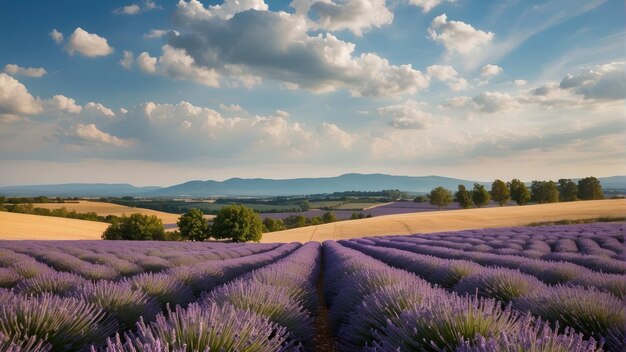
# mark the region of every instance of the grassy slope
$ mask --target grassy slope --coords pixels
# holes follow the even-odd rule
[[[457,210],[438,212],[426,212],[383,216],[367,219],[353,220],[300,228],[264,234],[262,242],[286,242],[297,241],[302,242],[346,239],[358,237],[423,233],[494,227],[518,226],[527,225],[532,222],[584,219],[603,217],[607,216],[614,217],[626,216],[626,199],[616,200],[582,201],[577,202],[507,207]]]
[[[100,239],[102,234],[109,225],[106,223],[80,220],[52,217],[4,212],[0,212],[0,239],[5,240],[72,240],[89,239],[91,240]]]

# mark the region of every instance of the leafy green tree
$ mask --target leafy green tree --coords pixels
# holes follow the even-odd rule
[[[284,223],[287,228],[295,228],[307,226],[307,218],[302,215],[292,215],[284,219]]]
[[[568,202],[569,201],[574,201],[578,200],[578,188],[577,184],[570,179],[558,179],[558,188],[560,196],[560,201]]]
[[[603,199],[604,197],[603,191],[600,182],[597,178],[593,177],[587,177],[578,181],[578,198],[582,200],[592,200]]]
[[[472,191],[472,199],[475,205],[479,208],[489,203],[491,197],[489,193],[485,188],[484,185],[478,183],[474,183],[474,187]]]
[[[559,191],[557,185],[554,181],[532,181],[530,190],[531,192],[531,200],[540,204],[547,203],[554,203],[559,201]]]
[[[425,196],[421,195],[417,196],[412,200],[417,203],[421,203],[425,202],[426,198]]]
[[[490,194],[491,198],[495,201],[501,206],[505,205],[510,199],[510,192],[509,188],[505,182],[501,180],[497,179],[492,183]]]
[[[328,223],[335,222],[338,220],[333,212],[327,212],[322,215],[321,219],[323,223]]]
[[[199,209],[193,208],[180,217],[177,223],[180,231],[180,235],[185,238],[192,241],[203,241],[209,239],[211,234],[210,231],[210,227],[208,221],[204,217],[204,213]]]
[[[221,239],[230,239],[236,242],[240,242],[253,241],[258,242],[262,238],[263,228],[263,224],[258,214],[251,209],[242,205],[231,205],[221,208],[214,220],[211,229],[212,238]]]
[[[519,205],[526,205],[531,198],[530,192],[528,188],[523,182],[518,179],[514,179],[507,185],[509,186],[511,199],[515,201]]]
[[[474,204],[472,198],[472,192],[466,189],[467,188],[463,185],[458,185],[458,190],[455,194],[455,198],[456,200],[462,208],[467,209],[473,207]]]
[[[264,232],[269,232],[280,231],[286,229],[284,222],[280,219],[276,219],[269,217],[268,217],[263,220]]]
[[[430,192],[429,196],[430,200],[430,204],[438,206],[440,211],[443,207],[447,207],[451,203],[453,199],[452,192],[440,186],[435,188]]]
[[[302,211],[306,211],[310,210],[310,204],[308,200],[304,200],[298,204],[301,210]]]
[[[103,240],[165,240],[166,236],[162,222],[159,218],[154,215],[145,215],[136,213],[129,216],[124,215],[121,217],[113,218],[111,224],[105,231],[102,236]]]

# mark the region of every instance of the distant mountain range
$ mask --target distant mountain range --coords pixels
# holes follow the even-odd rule
[[[438,186],[452,190],[456,190],[459,183],[472,188],[474,181],[437,176],[397,176],[382,174],[358,174],[352,173],[334,177],[285,179],[281,180],[256,178],[252,179],[233,178],[223,181],[191,181],[168,187],[137,187],[127,184],[90,184],[86,183],[70,184],[13,186],[0,187],[0,195],[11,196],[30,196],[91,197],[119,196],[150,197],[197,197],[220,196],[277,196],[318,194],[348,191],[379,191],[385,189],[398,189],[402,191],[418,193],[427,192]],[[626,189],[626,176],[614,176],[600,179],[604,189]],[[478,182],[488,185],[492,182]]]

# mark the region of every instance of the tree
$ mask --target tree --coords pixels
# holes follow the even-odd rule
[[[559,201],[559,193],[557,185],[554,181],[532,181],[531,186],[531,200],[540,204],[545,203],[554,203]]]
[[[295,228],[307,226],[307,218],[302,215],[291,215],[284,219],[284,221],[283,221],[287,228]]]
[[[570,179],[558,179],[558,188],[560,196],[560,200],[565,202],[570,201],[574,201],[578,200],[578,188],[577,184]]]
[[[338,220],[333,212],[327,212],[322,215],[321,219],[323,223],[328,223],[335,222]]]
[[[430,204],[438,206],[440,211],[443,207],[446,207],[453,201],[452,192],[440,186],[430,191]]]
[[[474,183],[474,187],[472,191],[472,199],[475,205],[479,208],[484,205],[488,204],[491,198],[489,192],[485,189],[484,185],[482,185],[478,183]]]
[[[105,231],[102,236],[102,239],[107,240],[165,240],[166,236],[162,221],[154,215],[145,215],[136,213],[129,216],[124,215],[121,217],[113,218],[111,224]]]
[[[285,225],[282,219],[276,219],[269,217],[268,217],[263,220],[264,232],[271,232],[283,230],[285,229]]]
[[[506,183],[501,180],[497,179],[492,183],[490,194],[491,198],[495,201],[501,206],[505,205],[510,199],[510,192],[509,188]]]
[[[458,190],[455,194],[455,198],[456,200],[462,208],[467,209],[473,207],[472,193],[466,189],[467,188],[463,185],[458,185]]]
[[[230,239],[236,242],[254,241],[258,242],[262,237],[263,224],[258,214],[251,209],[242,205],[231,205],[221,208],[214,220],[211,229],[211,236],[217,239]]]
[[[604,197],[602,187],[599,180],[594,177],[587,177],[578,181],[578,198],[582,200],[590,200],[603,199]]]
[[[419,203],[423,203],[426,199],[426,197],[422,195],[418,195],[420,196],[416,196],[413,200],[414,202]]]
[[[304,200],[298,204],[301,210],[302,211],[304,212],[310,210],[310,204],[308,200]]]
[[[180,231],[180,235],[185,238],[192,241],[203,241],[209,239],[210,235],[210,227],[208,221],[204,217],[204,213],[199,209],[193,208],[180,217],[177,223]]]
[[[525,205],[531,199],[531,195],[529,190],[523,182],[518,179],[514,179],[508,184],[509,186],[511,199],[512,199],[519,205]]]

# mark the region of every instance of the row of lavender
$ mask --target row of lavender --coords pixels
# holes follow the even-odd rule
[[[159,272],[179,266],[186,266],[216,260],[230,259],[264,252],[276,248],[278,244],[245,244],[199,243],[194,247],[189,243],[129,242],[122,243],[113,241],[3,241],[0,247],[0,288],[11,288],[25,280],[41,276],[53,276],[58,272],[72,273],[76,280],[83,278],[87,280],[115,280],[148,272]]]
[[[626,274],[626,247],[624,243],[626,227],[625,223],[594,223],[589,224],[558,226],[523,227],[504,229],[486,229],[432,234],[427,236],[419,235],[408,237],[389,236],[389,239],[463,251],[504,255],[512,255],[538,259],[571,262],[598,271]]]
[[[426,255],[422,255],[402,250],[361,244],[357,241],[341,241],[343,245],[360,251],[395,267],[401,268],[413,273],[432,284],[461,295],[477,295],[485,298],[496,299],[504,303],[511,303],[513,308],[523,313],[530,313],[553,323],[559,322],[572,328],[588,337],[593,337],[597,340],[606,340],[606,346],[611,350],[620,351],[621,342],[625,337],[623,327],[626,322],[626,310],[622,301],[610,293],[599,292],[595,288],[575,285],[549,285],[532,276],[513,269],[484,267],[476,263],[462,260],[447,260]],[[623,284],[626,277],[622,277]]]
[[[119,280],[82,281],[58,290],[58,283],[71,273],[57,273],[59,280],[48,280],[53,288],[49,291],[43,283],[37,293],[0,289],[0,351],[75,351],[86,350],[92,346],[113,351],[178,351],[190,343],[203,343],[213,351],[238,343],[247,351],[276,351],[275,346],[286,346],[295,351],[310,345],[310,333],[303,327],[310,323],[313,290],[310,286],[318,266],[319,245],[284,244],[266,252],[220,261],[208,261],[172,268],[160,273],[146,273]],[[259,293],[252,290],[240,293],[236,290],[249,287],[251,283],[265,290],[266,298],[258,301],[267,304],[258,308],[258,312],[248,311]],[[282,327],[284,322],[276,314],[280,305],[274,298],[283,297],[283,312],[303,312],[296,317],[284,314],[283,319],[291,319],[291,329]],[[181,334],[186,328],[177,324],[198,324],[207,328],[207,335]],[[108,346],[102,347],[107,339],[119,331],[124,333],[127,342],[122,343],[119,336],[108,341]],[[246,344],[246,334],[254,335],[261,345]],[[294,273],[290,279],[280,273],[284,270]],[[232,323],[242,317],[241,324],[235,327]],[[268,348],[267,341],[272,341],[274,347]],[[296,309],[299,303],[307,308]],[[184,339],[199,339],[190,342]],[[230,284],[218,286],[236,280]]]
[[[598,351],[602,348],[593,337],[587,339],[570,328],[560,328],[556,323],[553,328],[549,323],[522,312],[491,298],[459,294],[434,285],[405,270],[395,268],[358,251],[330,241],[324,243],[325,273],[325,296],[330,307],[330,322],[338,340],[339,350],[346,351],[521,351]],[[620,348],[618,341],[608,349]]]

